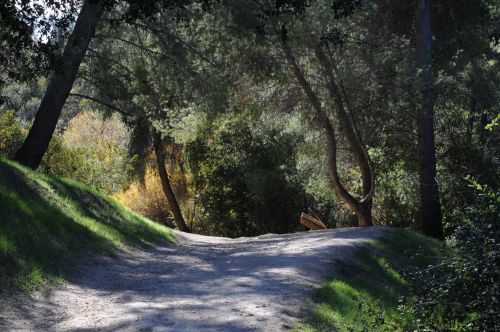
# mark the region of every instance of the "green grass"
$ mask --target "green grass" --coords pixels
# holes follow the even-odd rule
[[[404,317],[397,311],[399,299],[408,291],[408,283],[403,272],[427,267],[442,250],[442,244],[408,230],[398,230],[393,233],[377,240],[368,242],[365,246],[357,250],[354,260],[349,265],[338,261],[333,268],[336,272],[336,277],[328,282],[313,294],[313,307],[306,310],[307,314],[302,323],[294,329],[300,331],[399,331],[403,321],[414,319],[408,316]]]
[[[87,255],[96,253],[112,255],[118,249],[150,245],[163,239],[173,241],[173,234],[171,230],[136,214],[124,206],[96,190],[70,179],[53,177],[30,170],[10,161],[0,160],[0,293],[19,290],[28,291],[61,282],[61,277],[72,266]]]

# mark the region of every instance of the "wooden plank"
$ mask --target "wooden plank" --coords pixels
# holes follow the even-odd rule
[[[300,223],[310,229],[313,230],[327,229],[326,225],[320,220],[309,215],[305,213],[302,213],[300,219]]]

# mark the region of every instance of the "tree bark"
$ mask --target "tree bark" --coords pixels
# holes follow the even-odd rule
[[[339,122],[340,127],[355,157],[362,176],[363,188],[363,196],[360,201],[363,206],[361,214],[366,216],[366,212],[371,209],[375,187],[375,178],[374,171],[371,160],[358,132],[353,119],[347,110],[340,90],[334,79],[334,74],[333,65],[324,53],[319,44],[315,44],[314,48],[316,56],[323,69],[324,75],[327,79],[327,88],[335,106],[334,108],[335,114]],[[360,223],[366,223],[366,226],[372,226],[371,212],[368,217],[364,217]]]
[[[153,143],[156,159],[158,171],[160,178],[162,186],[163,191],[167,200],[171,211],[174,217],[175,222],[179,230],[185,232],[190,232],[190,230],[186,224],[178,203],[174,193],[170,184],[169,177],[165,165],[165,154],[160,133],[154,130],[153,137]]]
[[[419,110],[417,118],[418,140],[418,152],[420,168],[420,178],[421,222],[422,230],[426,235],[439,239],[444,239],[436,165],[437,161],[435,147],[434,114],[433,78],[431,52],[432,33],[431,26],[430,0],[419,0],[417,11],[417,55],[421,89],[421,106]]]
[[[347,204],[350,209],[355,213],[360,227],[372,226],[371,209],[371,204],[373,193],[373,189],[366,190],[365,181],[363,179],[364,187],[363,192],[365,196],[359,201],[345,189],[340,180],[337,169],[338,168],[336,155],[337,151],[337,144],[334,129],[324,110],[318,97],[305,77],[290,48],[286,42],[285,37],[283,34],[279,40],[280,46],[291,69],[297,81],[304,91],[309,101],[317,113],[326,135],[327,145],[327,157],[330,182],[338,197]]]
[[[346,191],[341,183],[337,170],[336,145],[335,133],[332,125],[326,116],[322,116],[320,119],[324,128],[327,140],[327,148],[328,164],[329,176],[332,186],[337,194],[349,207],[355,214],[357,218],[359,227],[365,227],[372,226],[373,224],[371,213],[371,198],[368,200],[358,200],[356,199]]]
[[[46,91],[42,99],[33,124],[22,146],[15,156],[15,160],[33,169],[38,167],[47,149],[58,121],[63,106],[70,93],[80,65],[86,53],[89,44],[95,33],[96,28],[104,11],[105,4],[105,0],[85,0],[77,19],[72,33],[65,47],[62,55],[51,77]]]

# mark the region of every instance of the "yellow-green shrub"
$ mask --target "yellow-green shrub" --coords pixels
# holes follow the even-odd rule
[[[114,195],[113,197],[136,212],[150,219],[169,226],[175,226],[171,216],[168,203],[163,192],[161,182],[152,160],[150,160],[150,164],[147,168],[143,181],[136,181],[129,186],[127,190]],[[166,166],[169,174],[169,179],[185,217],[187,221],[192,220],[191,196],[186,187],[186,176],[180,169],[168,162]]]
[[[13,110],[7,110],[0,114],[0,156],[6,158],[12,158],[17,150],[21,145],[24,139],[25,135],[25,131],[16,119],[15,115]]]

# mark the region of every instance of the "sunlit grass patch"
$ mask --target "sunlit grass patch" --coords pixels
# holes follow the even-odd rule
[[[160,240],[173,240],[173,230],[141,217],[99,191],[72,180],[52,177],[42,173],[32,171],[13,162],[0,160],[0,291],[22,290],[29,291],[47,285],[60,282],[62,273],[77,262],[85,254],[90,252],[112,254],[119,248],[132,247],[139,245],[150,245]]]
[[[296,331],[399,331],[400,322],[413,317],[402,317],[397,309],[401,296],[407,291],[407,281],[403,272],[408,268],[425,267],[431,257],[436,255],[442,249],[440,243],[429,239],[410,231],[398,230],[391,234],[375,241],[370,241],[363,247],[357,250],[354,261],[348,264],[341,262],[336,262],[332,268],[336,271],[337,277],[325,283],[322,287],[315,291],[313,298],[314,306],[308,309],[308,313],[302,324],[296,327]]]

